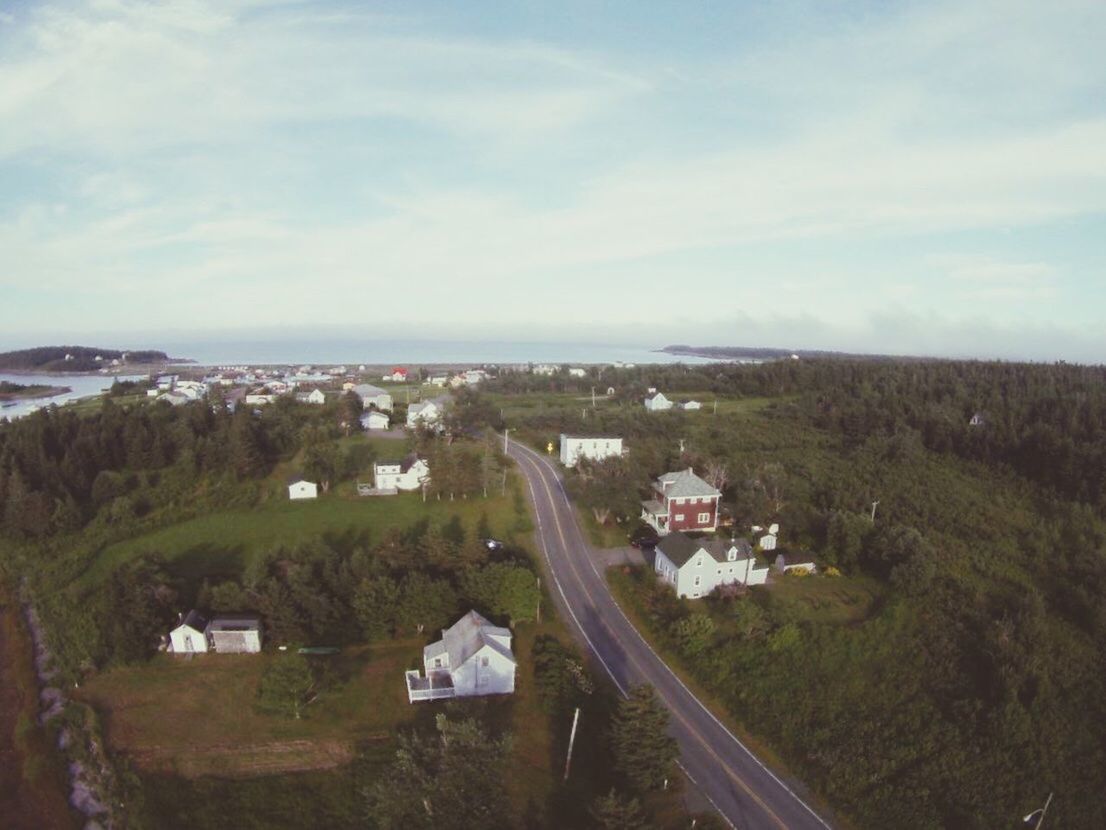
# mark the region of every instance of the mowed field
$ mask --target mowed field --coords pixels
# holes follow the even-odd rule
[[[468,533],[472,533],[484,514],[496,537],[507,537],[514,521],[510,483],[506,493],[451,501],[430,499],[424,503],[419,494],[404,494],[388,497],[357,497],[353,482],[344,482],[317,499],[293,502],[275,498],[258,506],[207,514],[111,545],[102,552],[80,579],[87,586],[99,584],[120,566],[146,553],[159,553],[173,572],[189,581],[240,574],[258,554],[278,546],[291,547],[328,536],[357,538],[373,544],[392,528],[408,529],[421,521],[445,522],[457,515]]]
[[[513,734],[509,789],[520,812],[530,800],[543,801],[552,789],[554,763],[548,715],[540,709],[534,690],[531,650],[537,635],[566,636],[558,622],[519,625],[512,647],[520,660],[515,695],[455,702],[407,703],[403,670],[421,666],[422,647],[439,634],[351,647],[336,656],[313,658],[324,679],[318,699],[308,707],[304,719],[296,720],[258,712],[255,707],[260,680],[267,664],[282,657],[278,652],[255,655],[197,655],[191,658],[160,655],[146,664],[111,669],[88,680],[74,695],[94,707],[101,717],[109,745],[144,773],[193,779],[202,777],[245,778],[341,767],[365,750],[379,762],[391,758],[397,732],[420,725],[428,728],[439,712],[478,712],[498,730]]]

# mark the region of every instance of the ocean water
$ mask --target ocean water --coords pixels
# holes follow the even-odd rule
[[[117,347],[161,349],[174,358],[187,359],[201,366],[240,365],[317,365],[322,366],[367,364],[444,366],[454,364],[594,364],[599,363],[668,364],[680,362],[694,364],[715,362],[710,359],[670,355],[645,346],[579,343],[475,341],[348,339],[182,340],[147,344],[125,343]],[[16,418],[51,404],[62,405],[68,401],[100,394],[109,388],[117,376],[99,375],[36,375],[0,373],[0,380],[29,385],[69,386],[73,391],[56,396],[18,402],[0,409],[0,418]],[[120,374],[120,380],[146,377]]]
[[[0,418],[13,419],[51,404],[62,405],[71,400],[98,395],[109,389],[115,380],[145,379],[146,375],[131,375],[121,374],[117,376],[95,374],[69,375],[47,374],[14,374],[0,373],[0,380],[27,386],[37,385],[69,387],[72,391],[51,397],[17,401],[0,409]]]
[[[188,358],[201,365],[282,364],[344,365],[385,364],[445,365],[463,363],[506,365],[531,363],[613,363],[617,361],[639,364],[708,363],[708,359],[675,356],[652,350],[656,346],[587,343],[437,340],[329,339],[309,340],[294,339],[236,340],[187,340],[160,342],[148,347],[164,350],[173,357]]]

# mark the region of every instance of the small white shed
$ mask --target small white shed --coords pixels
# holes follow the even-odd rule
[[[302,478],[294,478],[288,482],[288,490],[290,500],[316,499],[318,495],[318,485]]]
[[[176,654],[204,653],[208,651],[208,644],[206,636],[207,620],[194,609],[181,619],[177,627],[171,630],[169,636],[169,652]]]

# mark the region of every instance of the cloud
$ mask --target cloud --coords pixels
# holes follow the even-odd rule
[[[889,308],[978,310],[985,320],[1015,329],[1033,312],[1071,301],[1069,273],[1093,271],[1092,260],[1074,250],[1061,272],[1052,253],[1028,249],[1025,230],[1099,221],[1106,209],[1106,114],[1101,106],[1106,60],[1092,34],[1106,24],[1106,6],[1065,1],[1062,13],[1030,3],[939,3],[859,13],[807,8],[793,20],[783,13],[756,38],[702,55],[680,47],[675,30],[662,63],[619,42],[572,48],[503,25],[461,28],[436,15],[382,15],[355,5],[233,2],[144,3],[98,0],[85,4],[31,6],[0,34],[0,177],[18,183],[0,192],[0,286],[46,304],[52,295],[80,296],[83,310],[115,323],[199,320],[212,327],[270,321],[348,326],[386,310],[398,324],[530,327],[555,321],[565,331],[649,330],[681,311],[669,298],[677,285],[695,297],[673,337],[690,340],[709,310],[729,334],[776,331],[740,324],[742,309],[794,309],[778,330],[823,334],[830,339],[895,338],[894,329],[863,324]],[[24,309],[0,309],[4,326],[32,325]],[[1016,228],[1006,245],[993,234]]]

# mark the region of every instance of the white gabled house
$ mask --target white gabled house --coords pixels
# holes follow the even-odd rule
[[[314,390],[303,397],[304,402],[315,405],[321,405],[325,404],[325,394],[320,389],[316,388]]]
[[[701,403],[694,400],[690,400],[679,404],[680,408],[687,411],[696,411],[701,409]]]
[[[582,378],[587,376],[587,373],[586,369],[577,367],[572,367],[567,371],[571,377]]]
[[[254,614],[222,614],[212,618],[205,630],[211,649],[218,653],[258,653],[261,649],[260,617]]]
[[[679,597],[701,598],[723,585],[760,585],[766,583],[769,568],[758,566],[750,543],[744,539],[728,540],[714,539],[706,540],[692,539],[685,534],[676,532],[659,541],[655,549],[654,569],[660,579],[673,587]]]
[[[673,405],[671,401],[665,397],[663,393],[658,392],[646,398],[644,403],[646,411],[665,411],[671,409]]]
[[[360,422],[362,429],[372,431],[387,430],[390,424],[388,415],[381,411],[375,410],[371,410],[360,417]]]
[[[509,629],[495,626],[473,609],[452,626],[442,631],[442,638],[424,648],[424,677],[416,670],[406,671],[405,676],[410,702],[480,695],[511,694],[514,690],[516,662],[511,649],[512,634]]]
[[[560,434],[560,461],[567,467],[574,467],[582,457],[594,461],[600,461],[612,457],[620,457],[623,452],[622,438],[611,436],[585,436]]]
[[[433,401],[428,401],[424,402],[411,404],[408,409],[407,416],[407,427],[414,428],[421,424],[425,426],[432,426],[439,423],[442,415],[442,411],[438,404]]]
[[[315,499],[318,495],[318,487],[317,483],[309,481],[299,476],[291,478],[288,482],[288,491],[290,500],[296,500]]]
[[[385,390],[372,384],[359,384],[352,387],[352,389],[362,400],[363,408],[368,410],[371,406],[384,411],[391,411],[393,407],[393,402],[391,394]]]
[[[412,454],[400,461],[379,462],[374,464],[374,486],[377,491],[385,492],[418,490],[428,479],[430,471],[426,462]]]
[[[778,545],[779,526],[778,523],[772,523],[766,531],[761,527],[754,525],[751,529],[761,550],[765,552],[771,551],[776,549]]]
[[[170,631],[168,649],[171,653],[178,654],[205,653],[209,650],[206,632],[207,620],[194,609],[181,619],[178,625]]]

